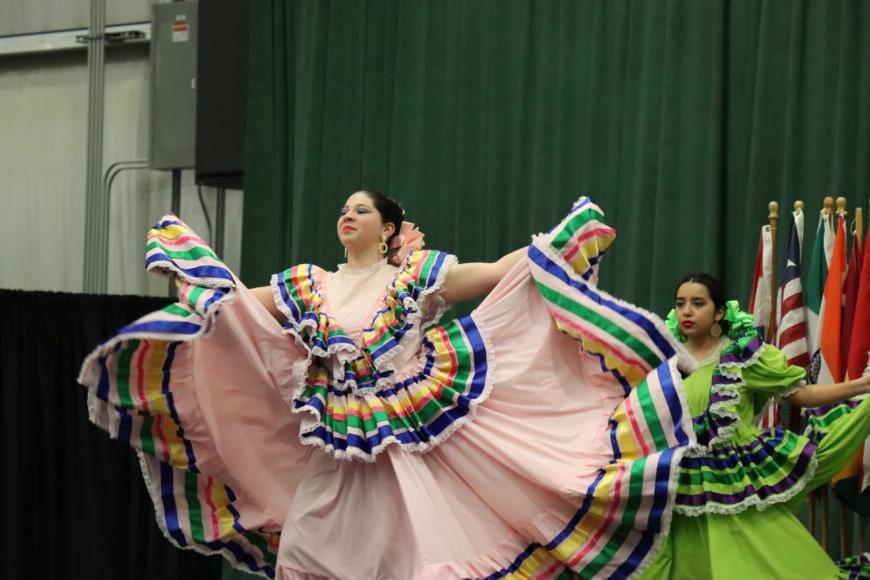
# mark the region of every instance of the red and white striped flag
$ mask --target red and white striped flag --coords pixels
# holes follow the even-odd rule
[[[807,328],[801,280],[801,246],[804,222],[802,209],[796,209],[793,213],[793,221],[790,227],[785,263],[780,279],[781,281],[778,293],[777,324],[776,346],[785,354],[788,364],[806,368],[809,364],[809,352],[807,340]]]
[[[806,368],[810,362],[808,349],[806,317],[801,280],[801,252],[804,224],[802,209],[794,209],[793,220],[790,226],[784,267],[781,273],[777,297],[777,331],[775,343],[786,356],[788,364]],[[769,428],[781,425],[781,412],[779,403],[771,398],[759,423],[760,428]],[[793,412],[792,428],[797,428],[799,415]]]
[[[747,312],[753,315],[753,324],[763,338],[765,337],[767,328],[770,324],[770,317],[773,306],[770,286],[774,267],[772,261],[773,249],[771,227],[765,224],[761,229],[757,251],[752,287]],[[780,424],[780,415],[778,406],[771,400],[762,412],[759,422],[760,428],[769,428]]]

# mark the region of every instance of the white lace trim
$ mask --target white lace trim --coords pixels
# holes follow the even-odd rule
[[[806,386],[806,380],[801,380],[793,386],[779,393],[772,398],[778,402],[782,400],[786,399],[796,392],[802,389]]]
[[[263,571],[254,572],[245,564],[238,560],[233,552],[226,548],[221,548],[217,550],[213,550],[197,542],[192,541],[183,547],[171,535],[166,527],[162,493],[158,486],[150,477],[143,452],[136,449],[143,477],[155,511],[158,526],[162,534],[171,544],[180,549],[193,551],[209,556],[217,554],[222,555],[233,567],[249,574],[269,578]],[[265,562],[257,562],[261,565],[265,565]]]
[[[676,505],[675,512],[692,517],[697,517],[707,514],[734,515],[753,507],[759,511],[763,511],[773,505],[788,502],[803,492],[807,484],[815,474],[818,464],[818,459],[814,453],[810,458],[806,472],[788,489],[778,494],[771,495],[763,499],[756,494],[750,496],[735,505],[725,505],[713,503],[706,503],[700,506],[688,506]]]
[[[722,336],[719,341],[715,349],[702,359],[695,359],[699,369],[718,361],[724,349],[731,344],[731,340],[726,336]]]
[[[722,376],[738,381],[729,385],[711,385],[711,400],[714,394],[727,395],[727,399],[711,403],[705,412],[713,416],[714,421],[718,418],[731,419],[731,424],[723,426],[717,426],[717,431],[707,445],[698,444],[689,450],[688,454],[691,458],[708,454],[713,447],[717,443],[731,440],[738,426],[740,419],[738,414],[735,410],[742,399],[742,390],[745,385],[742,375],[742,370],[756,363],[768,346],[765,342],[748,360],[726,364],[726,366],[719,365],[719,371]]]
[[[423,289],[416,300],[410,297],[403,299],[403,306],[408,312],[405,317],[405,321],[412,326],[399,342],[378,357],[372,359],[373,366],[381,372],[396,371],[392,360],[406,349],[406,344],[412,343],[421,332],[436,324],[449,307],[440,295],[449,269],[458,263],[457,256],[447,254],[435,281],[431,286]],[[378,390],[391,383],[395,380],[391,376],[376,381],[375,389]],[[424,321],[423,319],[430,301],[436,305],[435,315]]]
[[[344,376],[344,364],[359,355],[358,349],[355,345],[343,343],[328,345],[327,349],[314,345],[309,345],[304,338],[310,338],[317,331],[318,325],[316,320],[303,318],[298,324],[295,320],[292,313],[284,301],[278,283],[279,274],[275,274],[271,277],[270,284],[275,305],[284,316],[290,325],[291,329],[285,329],[285,333],[293,336],[297,343],[307,354],[306,359],[294,363],[292,373],[291,396],[284,396],[282,389],[282,397],[289,405],[291,410],[295,411],[293,401],[300,396],[304,388],[308,370],[314,356],[332,362],[330,373],[334,378],[337,374],[342,380]],[[347,388],[356,389],[356,381],[349,380],[340,383]]]

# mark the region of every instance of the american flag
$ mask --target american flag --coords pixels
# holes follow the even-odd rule
[[[777,292],[776,333],[775,343],[786,356],[788,364],[806,368],[809,363],[807,336],[806,315],[804,307],[800,264],[803,233],[803,214],[801,209],[795,209],[789,231],[785,264],[780,276],[780,285]],[[781,425],[781,414],[779,404],[771,398],[759,423],[762,429]]]
[[[809,351],[807,341],[807,328],[801,280],[801,241],[803,230],[803,211],[797,208],[793,213],[793,220],[789,230],[785,267],[782,273],[777,303],[777,331],[776,344],[786,356],[788,364],[806,368],[809,364]]]

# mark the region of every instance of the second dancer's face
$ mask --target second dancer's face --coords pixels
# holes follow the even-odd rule
[[[686,282],[679,287],[676,294],[675,307],[677,318],[681,332],[688,338],[708,336],[710,329],[715,322],[721,320],[723,313],[718,311],[705,285],[697,282]]]
[[[372,199],[364,192],[356,192],[349,197],[341,209],[337,224],[337,235],[344,247],[362,250],[379,245],[385,238],[389,237],[387,230],[393,227],[392,224],[384,224],[381,215],[374,206]]]

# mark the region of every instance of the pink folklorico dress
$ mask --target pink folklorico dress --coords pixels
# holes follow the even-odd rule
[[[675,501],[677,465],[684,451],[695,442],[678,366],[688,371],[668,330],[657,317],[596,288],[597,264],[614,235],[597,207],[584,197],[552,232],[535,237],[527,254],[471,315],[442,324],[441,284],[455,257],[427,249],[412,253],[399,268],[383,263],[361,272],[342,267],[334,273],[304,263],[273,276],[271,287],[284,320],[278,323],[193,231],[172,215],[164,218],[148,233],[147,268],[178,276],[180,300],[123,328],[85,360],[79,381],[89,389],[90,420],[137,450],[160,527],[176,546],[223,555],[240,568],[272,578],[411,579],[434,578],[555,578],[574,572],[585,578],[624,578],[643,568],[667,531]]]

